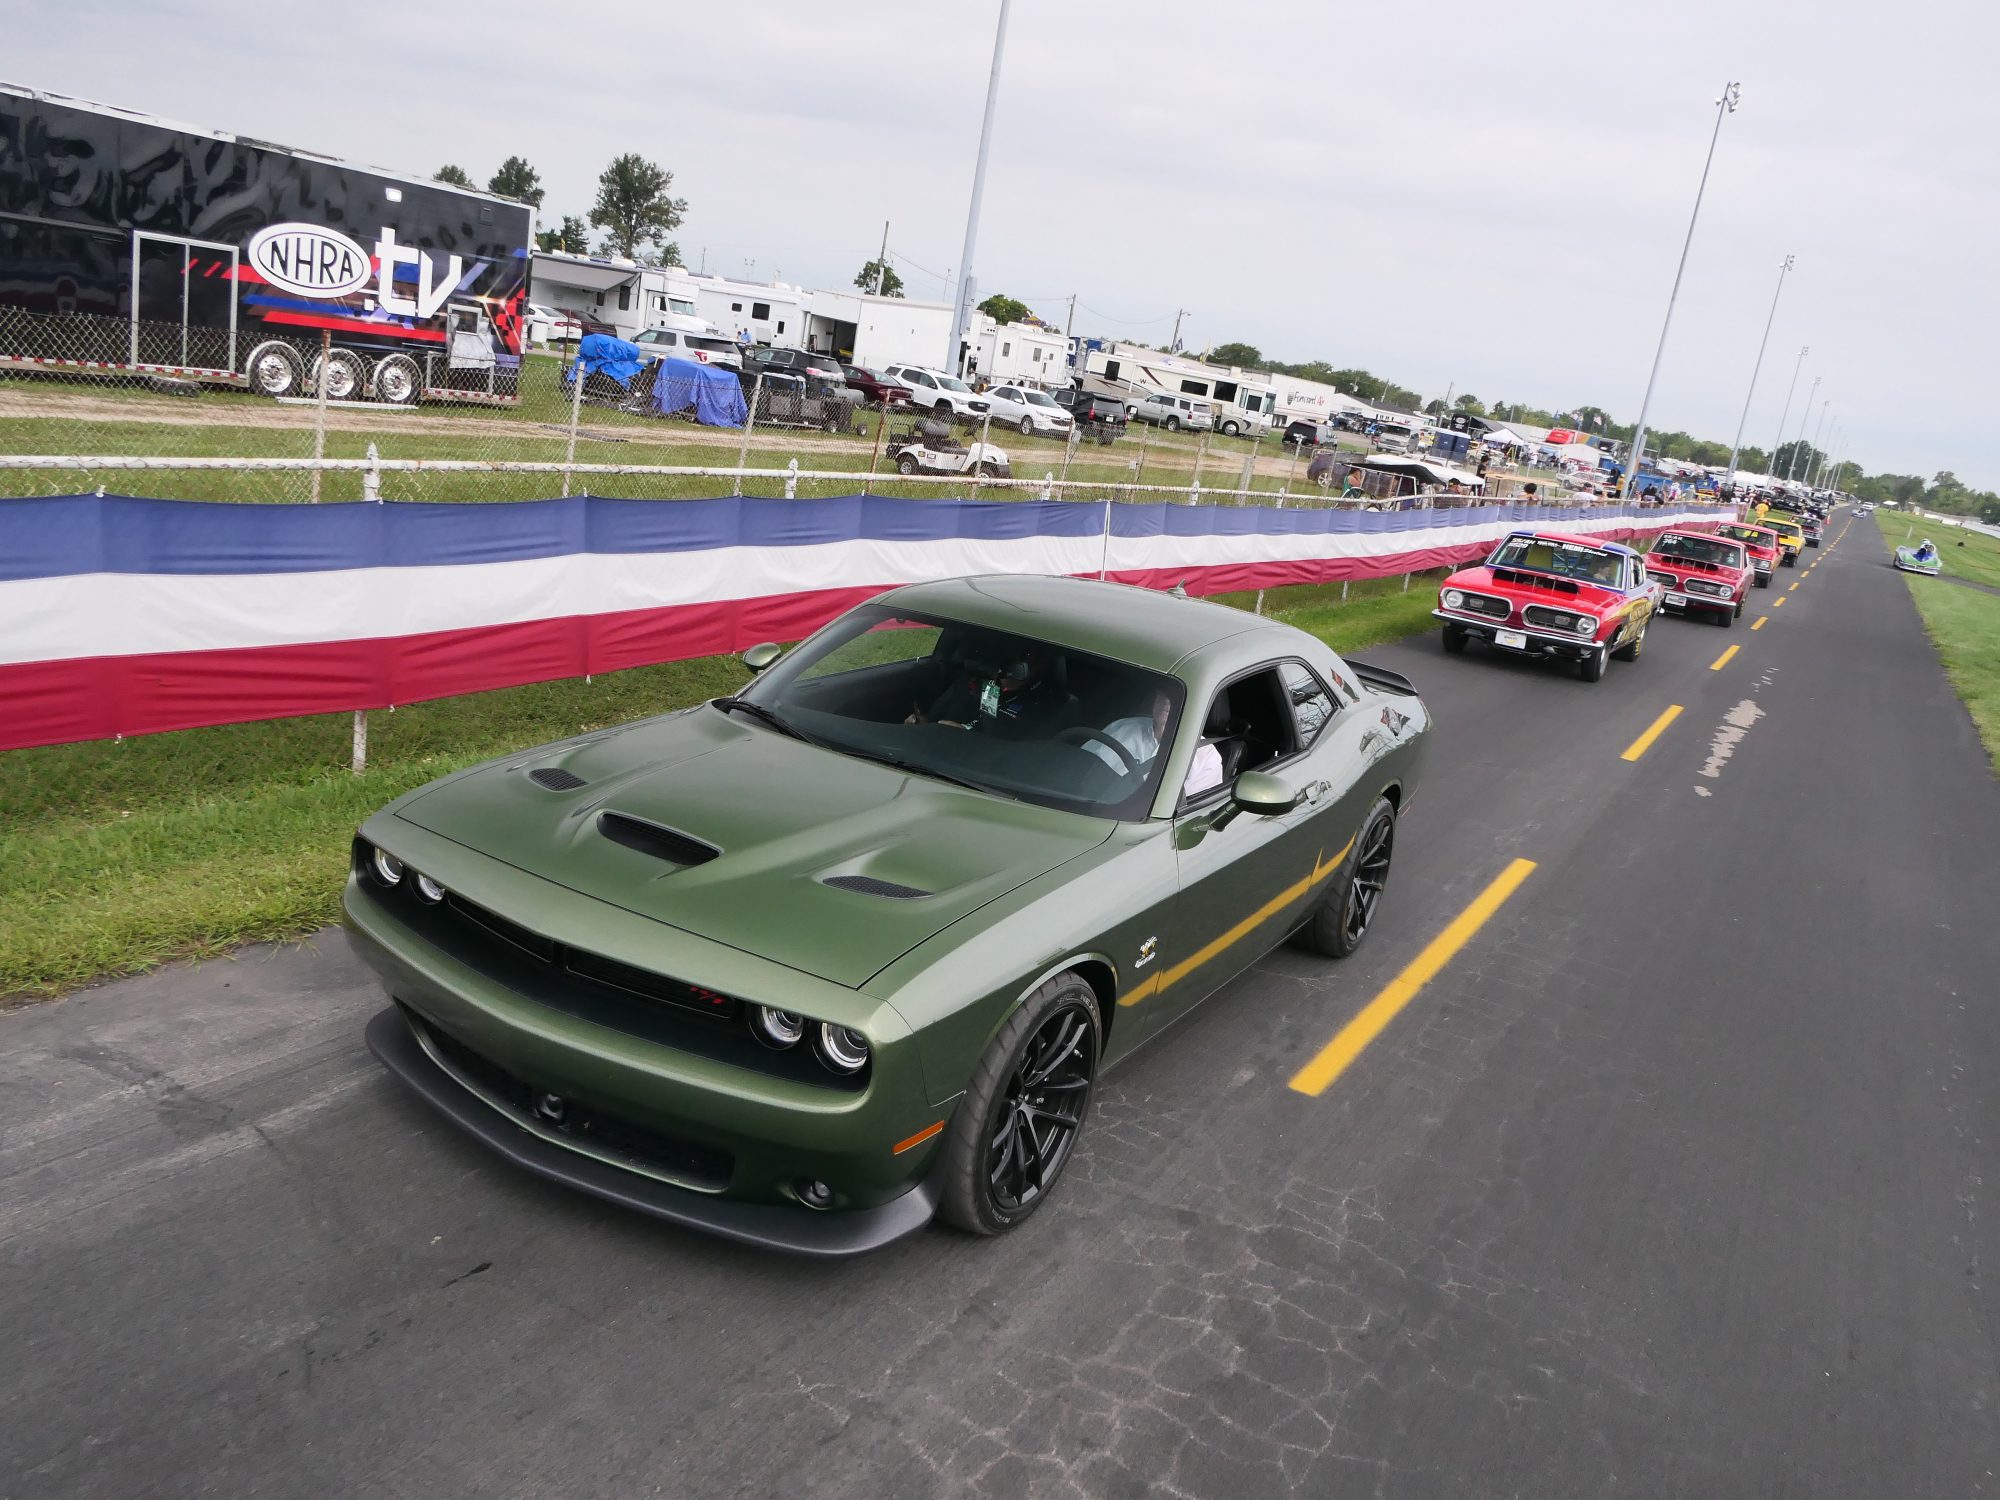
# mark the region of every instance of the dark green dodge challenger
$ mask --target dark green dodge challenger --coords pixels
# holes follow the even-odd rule
[[[761,674],[742,694],[507,757],[404,795],[360,828],[344,902],[349,929],[395,1001],[367,1027],[376,1056],[456,1124],[530,1171],[656,1216],[745,1241],[823,1256],[863,1252],[942,1216],[972,1233],[999,1233],[1033,1214],[1053,1189],[1083,1128],[1096,1078],[1290,933],[1338,958],[1370,930],[1430,719],[1407,680],[1340,658],[1311,635],[1232,609],[1104,582],[1011,576],[907,586],[845,614],[788,653],[760,646],[745,657]]]

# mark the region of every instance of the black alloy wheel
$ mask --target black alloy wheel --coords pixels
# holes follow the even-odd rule
[[[1065,972],[1044,984],[1013,1011],[979,1063],[947,1136],[942,1215],[952,1224],[973,1234],[994,1235],[1012,1228],[1036,1211],[1052,1192],[1071,1155],[1086,1118],[1099,1058],[1101,1026],[1095,992],[1079,975]]]
[[[1377,799],[1332,884],[1300,932],[1307,946],[1326,957],[1346,958],[1359,948],[1371,927],[1391,868],[1397,813],[1387,797]]]

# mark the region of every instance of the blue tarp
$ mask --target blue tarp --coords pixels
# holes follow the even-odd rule
[[[660,360],[653,387],[653,411],[665,417],[693,408],[697,422],[703,425],[741,427],[747,420],[747,406],[740,381],[732,370],[688,360],[669,358]]]
[[[564,374],[565,388],[577,377],[579,370],[584,377],[599,374],[607,376],[622,385],[628,385],[641,369],[640,351],[635,344],[608,335],[588,334],[581,339],[577,358]]]

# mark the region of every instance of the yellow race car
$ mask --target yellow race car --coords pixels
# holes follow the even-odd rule
[[[1786,512],[1770,511],[1758,524],[1776,533],[1779,540],[1782,565],[1796,566],[1798,558],[1806,543],[1805,533],[1802,526],[1796,518]]]

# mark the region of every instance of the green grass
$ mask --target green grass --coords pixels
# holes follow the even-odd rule
[[[351,716],[328,715],[0,754],[0,1005],[53,995],[98,979],[139,971],[173,959],[220,954],[245,943],[301,937],[335,921],[349,838],[362,818],[400,793],[461,767],[520,748],[706,699],[739,686],[744,673],[733,657],[716,657],[470,696],[370,714],[370,769],[358,778],[348,771]],[[1266,613],[1316,633],[1342,651],[1357,651],[1426,626],[1437,575],[1419,575],[1403,593],[1400,578],[1353,584],[1343,604],[1338,586],[1272,590],[1265,597]],[[1254,594],[1224,600],[1250,608]]]
[[[2000,771],[2000,597],[1914,575],[1903,575],[1925,626],[1939,653],[1946,674],[1970,712],[1997,771]],[[1897,546],[1913,545],[1927,535],[1939,543],[1945,574],[2000,587],[2000,540],[1900,515],[1877,510],[1875,518],[1890,556]]]
[[[1961,578],[1993,587],[2000,587],[2000,540],[1977,532],[1946,526],[1939,522],[1878,510],[1874,518],[1891,552],[1897,547],[1917,544],[1927,536],[1939,546],[1943,575]]]

